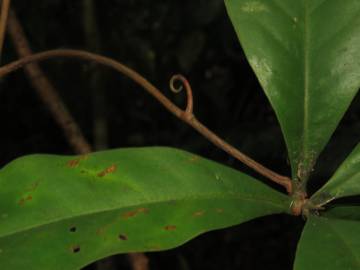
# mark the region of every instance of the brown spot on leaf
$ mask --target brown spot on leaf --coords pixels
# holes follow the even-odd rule
[[[99,177],[102,177],[110,173],[111,173],[115,172],[117,168],[115,164],[112,164],[112,165],[105,169],[99,173],[98,174]]]
[[[118,236],[120,240],[124,240],[124,241],[128,240],[128,237],[124,234],[119,234],[119,236]]]
[[[125,220],[126,219],[133,217],[137,215],[137,211],[130,211],[123,213],[122,216]]]
[[[197,211],[193,213],[194,218],[195,217],[200,217],[201,216],[206,212],[202,210],[201,211]]]
[[[142,213],[147,214],[149,210],[147,209],[149,208],[138,208],[138,209],[131,211],[126,212],[122,214],[122,218],[127,219],[135,216],[140,213]]]
[[[33,199],[32,195],[27,195],[29,196],[24,197],[19,200],[19,205],[22,206],[28,201],[31,201]]]
[[[176,230],[176,226],[174,225],[168,225],[164,227],[165,230],[170,231]]]
[[[80,162],[80,159],[74,159],[72,160],[71,160],[67,162],[67,166],[71,168],[74,168],[78,166]]]
[[[69,231],[72,232],[76,232],[77,229],[76,226],[71,226],[73,227],[70,227]]]
[[[74,253],[76,253],[80,252],[80,246],[78,245],[74,245],[71,247],[71,251]]]
[[[80,161],[85,160],[90,156],[87,154],[85,155],[83,155],[77,158],[71,160],[67,162],[67,166],[71,168],[74,168],[78,166],[80,162]]]

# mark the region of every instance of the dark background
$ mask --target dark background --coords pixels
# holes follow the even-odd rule
[[[197,118],[215,132],[249,156],[280,173],[289,175],[290,171],[284,141],[275,115],[244,55],[226,13],[222,0],[172,1],[120,0],[94,1],[96,9],[90,13],[84,4],[90,1],[56,0],[40,0],[36,1],[13,1],[13,6],[25,30],[34,52],[57,48],[73,48],[94,51],[120,61],[136,70],[157,86],[179,106],[184,106],[185,94],[175,95],[168,90],[168,83],[171,75],[178,73],[185,75],[191,83],[194,91],[194,111]],[[123,147],[163,145],[181,148],[204,156],[244,171],[261,179],[260,177],[237,162],[169,113],[147,93],[128,79],[106,68],[76,60],[60,59],[47,61],[41,65],[58,90],[89,141],[98,148],[119,148]],[[156,253],[148,253],[151,269],[183,269],[291,269],[297,240],[300,236],[303,219],[280,215],[257,219],[229,229],[207,233],[174,250]],[[1,125],[0,142],[0,166],[4,165],[19,156],[34,153],[73,154],[73,151],[47,109],[30,86],[21,70],[2,79],[0,87],[0,121]],[[314,172],[310,191],[324,183],[360,138],[360,100],[359,95],[353,103],[318,162]],[[5,44],[2,64],[18,58],[8,38]],[[112,267],[102,269],[128,269],[127,259],[122,255],[112,258]],[[94,129],[105,135],[99,138],[94,135]],[[99,129],[99,123],[106,126]],[[91,20],[86,22],[86,14]],[[95,269],[94,265],[85,269]]]

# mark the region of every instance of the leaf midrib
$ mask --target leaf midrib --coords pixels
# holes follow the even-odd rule
[[[304,95],[303,114],[304,112],[303,119],[303,131],[301,151],[300,155],[300,159],[297,166],[297,176],[302,168],[298,165],[305,160],[305,154],[307,151],[307,144],[309,137],[308,131],[309,129],[309,90],[309,76],[310,72],[309,57],[309,28],[308,24],[309,24],[307,0],[303,0],[304,8],[304,31],[303,36],[304,44],[303,48],[304,48],[304,68],[303,72],[304,80]]]
[[[187,197],[177,199],[159,200],[148,201],[140,203],[125,206],[121,207],[116,207],[87,212],[77,215],[73,215],[62,218],[48,220],[45,222],[23,228],[23,229],[11,231],[4,234],[0,234],[0,238],[7,237],[18,233],[23,232],[29,231],[36,228],[52,224],[62,221],[86,216],[90,216],[122,209],[122,208],[126,208],[139,207],[145,204],[147,205],[156,204],[160,204],[164,203],[164,204],[175,201],[179,202],[180,201],[188,201],[195,200],[193,201],[222,199],[227,200],[237,200],[261,202],[274,206],[280,209],[283,209],[286,213],[285,206],[285,199],[284,202],[284,206],[279,203],[262,198],[240,197],[242,196],[225,197],[219,194],[210,196],[200,196],[195,198]]]

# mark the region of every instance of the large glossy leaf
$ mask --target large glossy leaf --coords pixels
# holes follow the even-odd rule
[[[295,270],[316,270],[320,269],[333,270],[347,269],[348,270],[356,270],[360,269],[360,222],[358,221],[325,218],[312,216],[309,219],[306,224],[299,243],[295,261]]]
[[[322,205],[327,203],[337,198],[346,197],[344,196],[360,195],[360,145],[359,143],[348,157],[341,165],[335,173],[327,183],[319,190],[313,195],[311,199],[315,205]]]
[[[360,80],[360,1],[353,0],[225,0],[228,12],[250,64],[255,72],[277,115],[284,134],[292,167],[293,176],[301,179],[306,180],[319,154],[326,144],[337,125],[359,88]]]
[[[253,218],[274,213],[286,212],[289,206],[288,197],[237,171],[187,152],[168,148],[158,148],[154,147],[105,151],[79,157],[44,155],[32,155],[15,160],[0,171],[0,269],[60,269],[77,269],[93,261],[112,254],[124,252],[162,250],[175,247],[204,232],[237,224]]]

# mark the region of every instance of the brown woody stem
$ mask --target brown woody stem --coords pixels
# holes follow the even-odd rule
[[[191,126],[201,134],[217,146],[257,172],[274,182],[286,188],[288,194],[292,193],[292,183],[290,178],[280,175],[273,171],[265,167],[247,156],[220,138],[196,119],[192,112],[192,93],[190,85],[186,79],[180,75],[176,75],[172,79],[170,85],[172,89],[179,90],[174,87],[174,82],[178,80],[182,82],[187,92],[187,106],[185,111],[181,109],[173,103],[165,96],[153,85],[147,80],[135,71],[115,60],[100,55],[78,50],[58,49],[60,50],[51,50],[31,55],[8,64],[0,68],[0,78],[28,64],[33,62],[45,60],[50,58],[61,57],[76,58],[93,61],[100,64],[110,67],[125,75],[140,85],[155,98],[169,111],[177,117]]]
[[[91,152],[91,147],[85,138],[79,126],[62,100],[57,90],[37,63],[33,62],[25,66],[24,69],[26,75],[31,85],[50,112],[55,120],[64,132],[65,137],[76,153],[83,154]],[[33,54],[23,29],[15,13],[11,10],[9,14],[8,25],[8,34],[19,57],[27,57]]]
[[[10,0],[2,0],[0,19],[0,60],[1,58],[2,52],[5,36],[7,20],[8,15],[10,6]]]

